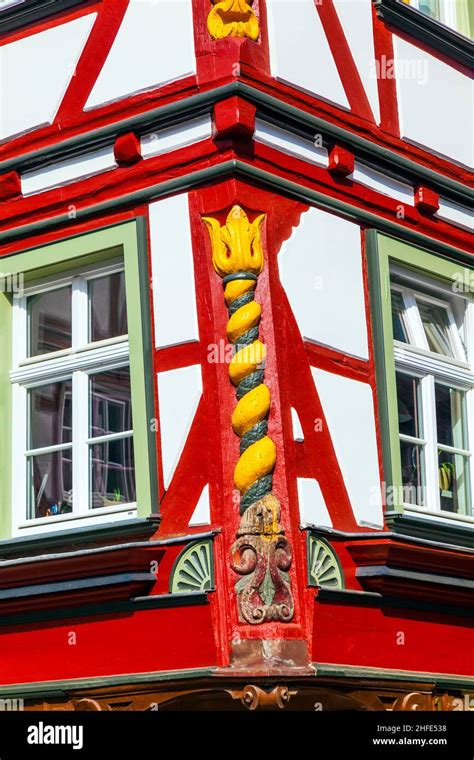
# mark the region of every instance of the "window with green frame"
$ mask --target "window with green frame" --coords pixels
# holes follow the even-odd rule
[[[474,31],[474,5],[472,0],[404,0],[402,1],[431,18],[442,23],[467,37],[472,39]]]
[[[471,268],[371,231],[368,248],[371,278],[380,408],[386,478],[390,489],[387,495],[388,508],[394,507],[401,511],[423,513],[471,521],[473,516],[474,469],[474,272]]]
[[[0,292],[0,415],[3,423],[0,439],[2,474],[0,494],[1,538],[111,522],[156,512],[156,454],[149,421],[154,417],[151,359],[150,313],[145,225],[140,219],[3,258],[2,288]]]

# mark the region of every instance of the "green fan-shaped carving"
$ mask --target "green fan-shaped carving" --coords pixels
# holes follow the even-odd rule
[[[320,587],[339,588],[344,588],[344,580],[342,571],[336,553],[328,543],[322,539],[310,534],[308,538],[308,560],[309,584]]]
[[[211,590],[214,584],[213,571],[213,553],[212,542],[208,541],[199,541],[191,544],[184,548],[176,560],[171,576],[170,583],[170,593],[183,593],[193,591],[199,591],[203,592]]]

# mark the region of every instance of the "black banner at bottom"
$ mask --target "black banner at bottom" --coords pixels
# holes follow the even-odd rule
[[[466,760],[474,760],[474,712],[313,712],[180,712],[158,712],[146,712],[0,712],[0,760],[16,760],[26,758],[92,758],[105,751],[109,760],[132,757],[150,752],[166,755],[173,746],[180,752],[201,750],[210,755],[226,754],[233,749],[241,754],[267,754],[270,748],[282,752],[319,754],[323,751],[356,753],[366,757],[386,757],[447,758]]]

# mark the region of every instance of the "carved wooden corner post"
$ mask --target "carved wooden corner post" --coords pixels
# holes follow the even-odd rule
[[[260,31],[258,18],[252,9],[253,0],[211,0],[213,7],[209,13],[207,21],[208,32],[213,39],[222,39],[229,36],[240,37],[247,37],[255,42],[258,39]]]
[[[243,208],[234,205],[223,228],[215,218],[203,217],[211,237],[214,269],[223,280],[224,296],[229,313],[227,336],[235,351],[229,366],[230,380],[236,388],[237,404],[232,416],[233,431],[240,437],[240,457],[234,470],[234,482],[241,495],[240,508],[241,519],[236,541],[233,546],[231,565],[234,571],[243,577],[236,584],[240,618],[248,623],[257,624],[272,621],[288,622],[293,618],[294,605],[288,572],[292,559],[291,547],[280,524],[280,503],[272,493],[273,475],[277,454],[274,442],[268,435],[268,416],[270,408],[270,390],[264,382],[266,347],[259,339],[259,325],[262,311],[260,304],[254,300],[258,277],[264,268],[264,256],[260,231],[266,215],[260,215],[251,224]]]

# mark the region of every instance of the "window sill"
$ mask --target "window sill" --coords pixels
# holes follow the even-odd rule
[[[445,545],[451,545],[466,548],[474,548],[474,518],[438,512],[429,512],[411,507],[402,513],[396,512],[389,512],[385,515],[388,528],[394,533],[422,539]]]
[[[0,34],[5,34],[16,30],[29,24],[40,21],[53,14],[56,14],[80,4],[84,0],[26,0],[26,2],[20,2],[4,9],[0,13]]]
[[[115,508],[106,507],[94,510],[94,514],[88,513],[77,515],[72,513],[30,520],[19,525],[13,532],[14,537],[28,536],[69,530],[73,530],[78,527],[90,527],[113,523],[119,521],[133,519],[137,518],[137,513],[136,504],[128,504],[121,507]]]
[[[473,44],[470,39],[399,0],[374,0],[377,13],[383,20],[392,24],[401,30],[465,66],[472,68],[474,59],[473,52]]]
[[[436,511],[414,506],[406,504],[404,506],[404,514],[411,514],[423,516],[427,519],[445,523],[449,523],[453,521],[467,524],[474,527],[474,517],[467,515],[461,515],[442,510]]]
[[[74,525],[68,528],[62,525],[60,530],[54,532],[36,533],[29,535],[24,534],[0,541],[0,559],[6,559],[14,557],[24,557],[33,554],[43,553],[87,545],[102,544],[110,539],[114,541],[127,539],[132,537],[137,540],[150,538],[156,531],[160,521],[159,515],[151,515],[147,518],[134,517],[130,519],[126,515],[122,515],[122,520],[100,524]]]

